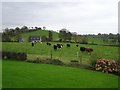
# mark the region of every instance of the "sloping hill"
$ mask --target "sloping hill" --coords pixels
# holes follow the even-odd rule
[[[89,70],[82,69],[69,67],[65,67],[53,65],[43,64],[36,64],[24,62],[20,62],[16,61],[5,60],[4,62],[3,60],[3,69],[2,67],[3,72],[2,74],[3,76],[2,81],[3,85],[3,88],[117,88],[118,86],[118,76],[113,75],[109,74],[105,74],[100,72],[97,72]]]
[[[27,32],[21,34],[21,35],[25,41],[28,41],[29,36],[47,36],[48,38],[49,32],[48,34],[48,30],[39,30],[35,31]],[[58,34],[57,32],[53,31],[53,40],[58,40],[59,39]]]

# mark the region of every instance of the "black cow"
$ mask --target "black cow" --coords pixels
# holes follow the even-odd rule
[[[70,44],[67,44],[67,47],[70,47]]]
[[[76,47],[80,46],[78,45],[77,43]]]
[[[57,47],[61,49],[63,46],[63,44],[57,44]]]
[[[80,47],[80,51],[84,52],[86,48],[84,47]]]
[[[51,43],[47,42],[47,45],[51,46]]]
[[[47,42],[46,44],[48,45],[50,43]]]
[[[33,48],[34,44],[34,43],[32,42],[31,44]]]
[[[52,46],[54,47],[54,50],[57,50],[57,45]]]

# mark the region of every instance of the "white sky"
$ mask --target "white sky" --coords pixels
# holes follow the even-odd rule
[[[28,0],[18,0],[16,3],[15,0],[2,0],[2,28],[11,27],[11,28],[19,26],[20,27],[24,25],[31,27],[37,26],[40,27],[46,26],[47,29],[53,30],[55,31],[65,28],[72,32],[76,32],[80,34],[88,34],[107,33],[118,33],[118,1],[120,0],[29,0],[29,3]]]

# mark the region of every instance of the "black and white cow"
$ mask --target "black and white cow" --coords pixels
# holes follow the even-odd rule
[[[63,46],[63,44],[57,44],[57,46],[60,50]]]

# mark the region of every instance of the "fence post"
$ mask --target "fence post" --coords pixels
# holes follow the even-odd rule
[[[82,66],[82,53],[80,51],[80,57],[79,55],[80,59],[80,63]]]
[[[51,61],[52,59],[52,48],[51,50]]]

